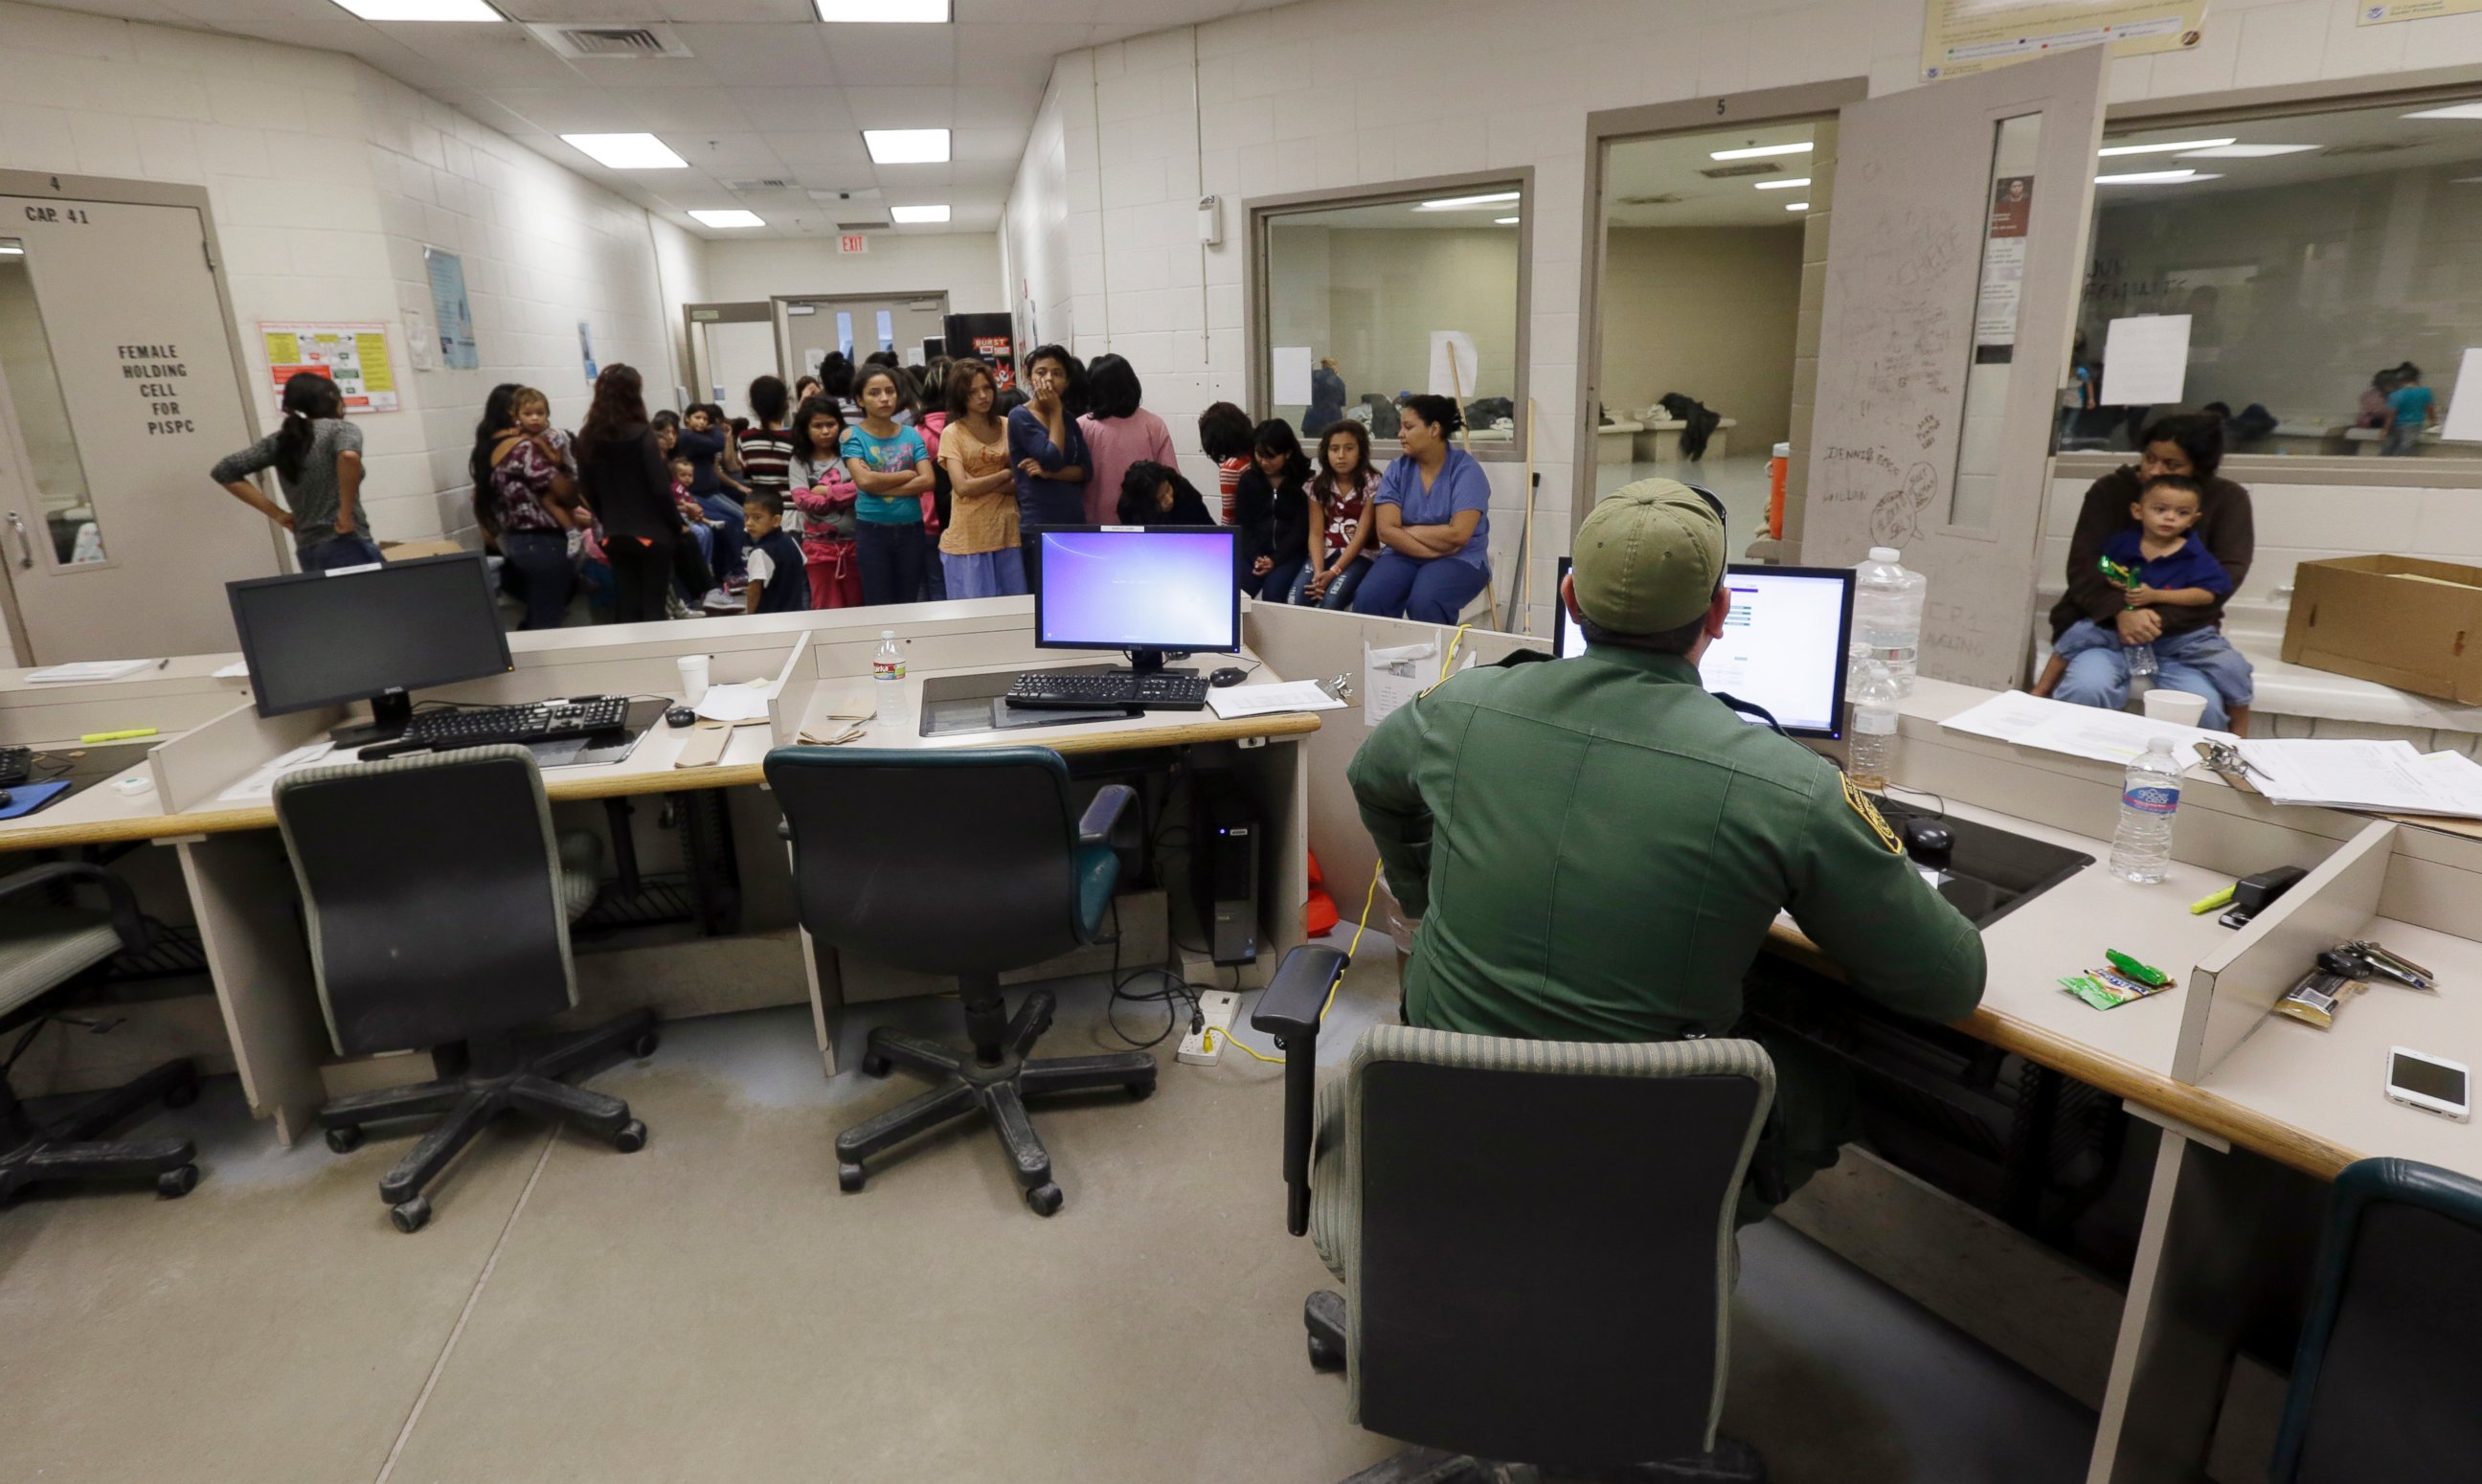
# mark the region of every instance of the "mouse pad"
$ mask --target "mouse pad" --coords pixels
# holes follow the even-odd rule
[[[66,779],[50,782],[30,783],[9,789],[10,799],[6,806],[0,806],[0,820],[19,818],[44,808],[68,790],[72,784]]]

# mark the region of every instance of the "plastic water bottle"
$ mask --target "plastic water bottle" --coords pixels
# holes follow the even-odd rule
[[[1886,665],[1897,698],[1911,696],[1914,686],[1927,583],[1926,576],[1901,568],[1899,548],[1880,546],[1871,548],[1866,561],[1859,565],[1854,618],[1856,632],[1872,647],[1873,657]]]
[[[2153,645],[2150,643],[2124,646],[2125,659],[2129,676],[2133,679],[2149,679],[2159,673],[2159,663]]]
[[[1898,727],[1898,696],[1887,666],[1874,658],[1869,661],[1865,677],[1855,698],[1854,718],[1848,747],[1847,777],[1864,790],[1885,790],[1893,757]]]
[[[2152,885],[2163,880],[2170,858],[2174,818],[2179,803],[2182,768],[2173,755],[2171,739],[2159,736],[2150,739],[2146,753],[2130,764],[2126,772],[2120,816],[2109,864],[2110,873],[2126,881]]]
[[[875,679],[883,682],[901,681],[906,677],[907,670],[906,659],[893,629],[883,629],[881,636],[881,642],[874,657],[873,670]]]

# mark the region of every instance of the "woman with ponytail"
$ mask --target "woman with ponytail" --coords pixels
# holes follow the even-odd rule
[[[301,569],[305,572],[379,563],[383,558],[360,510],[359,491],[363,474],[360,431],[344,419],[341,392],[326,374],[301,371],[288,380],[281,399],[282,422],[276,432],[216,464],[209,476],[237,498],[292,531]],[[272,467],[277,471],[286,505],[279,506],[247,476]]]

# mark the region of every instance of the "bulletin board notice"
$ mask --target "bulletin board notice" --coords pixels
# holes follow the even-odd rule
[[[2357,23],[2362,26],[2380,25],[2482,12],[2482,0],[2394,0],[2394,3],[2364,3],[2358,7]]]
[[[305,371],[322,373],[337,384],[348,414],[399,411],[400,403],[387,346],[387,327],[380,322],[282,323],[262,322],[259,326],[278,407],[285,384],[293,375]]]
[[[2198,44],[2206,0],[2157,0],[2151,4],[2129,4],[2120,0],[1927,0],[1920,74],[1925,81],[1962,77],[2083,45],[2110,44],[2116,57],[2186,49]]]

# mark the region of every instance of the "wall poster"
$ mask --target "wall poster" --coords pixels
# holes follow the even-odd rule
[[[451,369],[478,369],[479,359],[472,316],[461,256],[427,245],[423,251],[433,302],[433,318],[438,334],[442,364]]]
[[[2200,40],[2206,0],[2156,0],[2149,5],[2113,0],[1926,0],[1920,73],[1924,81],[1957,78],[2084,45],[2109,43],[2114,57],[2193,48]]]
[[[399,411],[400,398],[394,384],[387,344],[387,326],[383,323],[292,323],[261,322],[259,328],[279,409],[284,384],[293,375],[305,371],[323,373],[337,384],[348,414]]]

